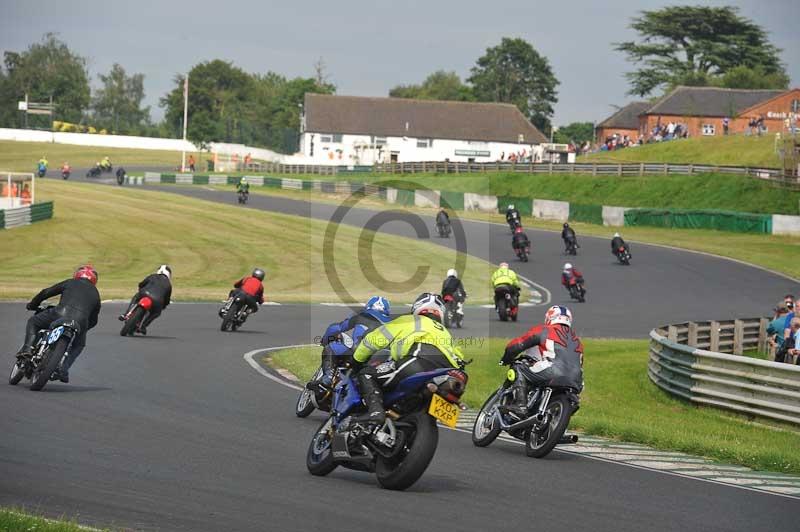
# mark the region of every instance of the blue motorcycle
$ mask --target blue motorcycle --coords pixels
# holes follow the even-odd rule
[[[40,178],[44,178],[46,175],[47,170],[47,166],[43,163],[38,163],[37,168],[37,176]]]
[[[307,467],[310,473],[317,476],[327,475],[339,466],[359,471],[374,472],[381,486],[387,489],[404,490],[414,484],[424,473],[435,453],[438,442],[437,420],[450,427],[455,427],[461,408],[460,400],[467,383],[467,375],[463,370],[450,367],[423,372],[408,377],[401,381],[390,391],[385,392],[386,421],[383,426],[370,432],[351,417],[365,411],[366,407],[358,390],[355,376],[350,368],[340,371],[340,379],[335,387],[330,415],[315,432],[307,451]]]

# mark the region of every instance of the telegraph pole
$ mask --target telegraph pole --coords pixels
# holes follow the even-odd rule
[[[183,92],[184,98],[183,130],[183,134],[182,136],[184,143],[187,139],[187,129],[188,107],[188,72],[184,81],[184,88]],[[185,147],[182,151],[182,157],[181,172],[185,171]]]

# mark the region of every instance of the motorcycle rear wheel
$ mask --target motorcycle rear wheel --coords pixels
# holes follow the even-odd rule
[[[486,427],[488,413],[487,411],[492,409],[499,401],[502,388],[500,388],[487,399],[482,406],[475,420],[472,431],[472,441],[475,446],[481,447],[485,447],[489,445],[498,437],[502,430],[496,419],[496,415],[493,414],[490,427]],[[477,431],[482,428],[480,435]]]
[[[326,476],[339,466],[334,460],[331,448],[332,419],[330,416],[320,426],[315,433],[309,445],[306,462],[307,468],[312,475],[319,476]]]
[[[230,330],[235,331],[235,316],[238,314],[241,304],[240,302],[234,301],[224,315],[220,330],[224,332]]]
[[[497,308],[499,319],[502,321],[507,321],[509,316],[508,313],[508,308],[505,300],[501,299],[498,303]]]
[[[51,375],[55,372],[65,353],[69,342],[69,338],[63,337],[57,341],[55,345],[50,347],[44,355],[44,359],[34,371],[31,380],[30,391],[41,391],[50,379]]]
[[[129,318],[125,321],[122,328],[119,335],[124,337],[133,335],[138,325],[144,317],[145,309],[138,305],[131,314]]]
[[[548,427],[543,432],[537,433],[533,430],[529,431],[525,446],[527,456],[537,458],[542,458],[551,452],[565,432],[570,421],[572,408],[569,402],[565,396],[561,395],[553,397],[547,407],[547,412],[552,416]]]
[[[423,474],[434,456],[438,443],[438,430],[434,418],[423,411],[412,414],[402,419],[402,423],[413,425],[413,430],[407,427],[401,428],[406,436],[404,447],[399,456],[388,459],[378,455],[376,465],[376,476],[380,485],[384,488],[392,490],[405,490],[416,482]]]

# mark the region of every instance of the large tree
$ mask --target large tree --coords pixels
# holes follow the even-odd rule
[[[94,120],[95,124],[109,129],[116,133],[129,134],[133,133],[137,134],[149,124],[149,107],[142,107],[142,102],[144,98],[143,74],[134,74],[129,77],[123,67],[115,63],[108,74],[100,74],[99,78],[103,87],[97,90],[93,98]]]
[[[90,88],[85,59],[71,51],[66,44],[58,39],[55,34],[46,33],[40,42],[32,44],[26,51],[18,52],[6,51],[4,55],[4,66],[0,81],[0,123],[9,126],[18,126],[17,102],[24,99],[27,93],[30,101],[47,102],[52,96],[55,107],[54,119],[72,122],[80,122],[90,102]],[[45,128],[51,125],[41,123]]]
[[[389,96],[392,97],[422,99],[460,101],[467,101],[474,100],[474,96],[470,87],[462,82],[459,76],[454,72],[448,72],[443,70],[439,70],[429,75],[421,84],[403,85],[396,86],[390,90]]]
[[[552,71],[548,59],[537,52],[532,45],[520,38],[503,38],[499,45],[487,49],[485,54],[477,60],[476,66],[471,69],[471,75],[468,81],[473,85],[473,92],[477,100],[482,101],[513,103],[542,131],[549,131],[551,118],[553,114],[553,106],[557,101],[556,87],[559,83]]]
[[[638,32],[640,38],[636,41],[618,42],[614,49],[626,53],[629,61],[637,65],[638,69],[625,75],[630,83],[630,94],[645,96],[660,88],[676,84],[705,85],[711,77],[723,75],[737,67],[761,68],[766,75],[785,73],[779,57],[780,50],[770,43],[764,30],[752,21],[739,15],[737,9],[732,7],[671,6],[658,10],[641,12],[640,16],[633,18],[630,27]]]
[[[574,122],[565,126],[559,127],[554,134],[554,141],[557,143],[561,143],[565,144],[569,143],[580,144],[586,141],[592,141],[594,137],[594,126],[592,122]]]

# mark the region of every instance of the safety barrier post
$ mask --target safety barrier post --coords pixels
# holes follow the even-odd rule
[[[733,355],[743,355],[744,328],[744,321],[737,319],[734,322],[733,350]]]
[[[720,335],[720,323],[717,321],[710,321],[710,342],[709,351],[717,352],[719,351]]]
[[[761,318],[759,321],[758,347],[758,353],[767,353],[767,337],[766,330],[768,326],[769,320],[766,318]]]
[[[694,347],[697,347],[698,325],[696,322],[688,322],[687,327],[687,345]]]

